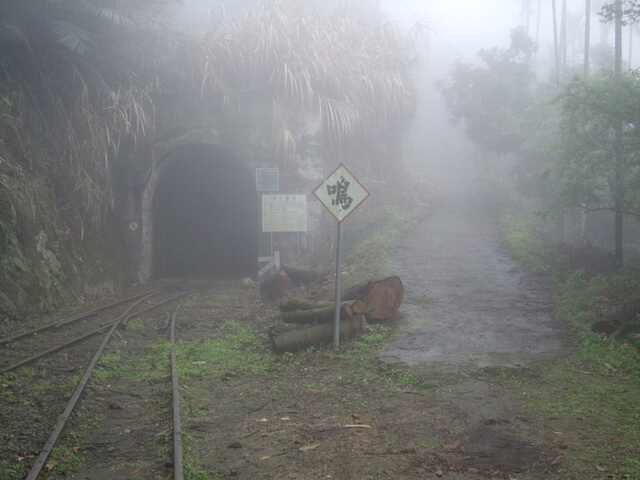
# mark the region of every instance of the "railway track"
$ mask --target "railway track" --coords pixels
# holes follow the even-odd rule
[[[1,388],[12,388],[9,405],[0,412],[1,425],[10,426],[10,431],[20,431],[20,424],[39,427],[18,438],[0,438],[9,442],[8,448],[14,448],[22,470],[29,470],[26,477],[17,472],[2,472],[4,464],[0,455],[0,478],[48,478],[48,471],[64,472],[64,457],[73,458],[75,449],[82,448],[87,475],[81,472],[78,478],[166,478],[167,470],[173,470],[173,479],[182,480],[182,462],[175,343],[179,309],[187,299],[212,283],[193,281],[174,282],[114,301],[69,318],[45,323],[26,331],[13,333],[0,338],[0,362],[3,378],[12,380]],[[49,458],[70,421],[74,432],[81,431],[80,438],[65,438],[66,452],[57,451],[54,459]],[[104,459],[104,450],[114,455],[114,465],[90,466],[92,451]],[[126,476],[117,476],[116,468],[129,472]],[[147,451],[155,444],[156,452]],[[143,419],[139,412],[146,412]],[[170,378],[172,388],[167,387]]]

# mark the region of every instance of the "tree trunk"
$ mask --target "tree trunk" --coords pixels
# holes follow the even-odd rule
[[[327,323],[322,325],[296,330],[284,332],[276,328],[270,330],[269,337],[272,343],[273,350],[277,353],[292,352],[311,346],[332,343],[334,334],[334,327],[333,323]],[[356,315],[354,316],[341,319],[340,326],[340,336],[343,337],[365,332],[366,320],[363,315]]]
[[[632,68],[633,56],[633,45],[634,25],[632,24],[630,25],[629,26],[629,33],[628,54],[628,68],[630,69]]]
[[[289,312],[297,310],[307,310],[330,307],[335,305],[335,302],[329,301],[318,301],[301,298],[288,298],[280,301],[279,307],[280,311],[285,312]]]
[[[556,0],[552,0],[552,10],[553,24],[554,44],[555,66],[557,83],[560,84],[560,57],[558,36],[557,17]]]
[[[560,72],[561,78],[565,77],[567,70],[567,51],[568,47],[567,42],[568,19],[567,14],[567,0],[562,0],[561,13],[560,45],[561,57],[561,68]]]
[[[584,53],[583,74],[585,79],[589,77],[590,61],[590,43],[591,27],[590,29],[591,21],[591,0],[586,0],[585,5],[585,28]]]
[[[290,311],[282,313],[282,321],[285,323],[328,323],[334,321],[335,305],[332,305],[327,307],[314,309]],[[354,312],[348,304],[341,305],[340,318],[352,316]]]
[[[353,288],[347,293],[355,293],[359,291],[356,297],[356,301],[350,305],[355,313],[363,313],[369,321],[374,320],[385,320],[393,317],[397,311],[403,300],[404,290],[401,280],[396,276],[391,276],[383,279],[367,283]],[[352,299],[345,294],[344,299]]]
[[[278,270],[273,277],[263,281],[260,285],[260,294],[263,301],[268,302],[275,302],[287,292],[294,288],[294,284],[284,270]]]
[[[622,120],[617,120],[614,127],[614,145],[615,167],[614,190],[613,194],[614,198],[615,232],[615,244],[614,255],[615,261],[618,267],[623,266],[623,219],[624,197],[624,183],[623,172],[624,154],[622,140]],[[616,0],[615,5],[615,79],[616,87],[620,88],[622,77],[622,0]]]
[[[536,45],[540,45],[540,34],[541,16],[542,4],[542,0],[538,0],[537,10],[536,27],[536,35],[535,37]],[[538,47],[535,54],[537,59],[538,52],[539,48]]]

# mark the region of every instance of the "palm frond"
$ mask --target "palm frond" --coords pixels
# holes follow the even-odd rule
[[[260,91],[276,97],[283,97],[303,108],[315,107],[322,119],[326,139],[333,144],[339,144],[344,140],[363,133],[388,129],[390,125],[411,118],[416,107],[417,94],[411,70],[415,56],[407,39],[389,25],[370,23],[363,18],[349,14],[342,9],[320,14],[306,10],[297,4],[270,4],[260,12],[252,12],[245,15],[241,21],[220,27],[206,40],[205,49],[208,58],[217,60],[207,62],[204,76],[208,79],[216,79],[216,85],[239,95],[246,90]]]
[[[83,56],[88,54],[98,46],[89,31],[77,25],[64,21],[54,20],[50,20],[49,24],[57,42],[73,53]]]

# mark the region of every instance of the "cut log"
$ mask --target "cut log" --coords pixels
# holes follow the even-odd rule
[[[401,280],[396,275],[378,280],[370,281],[353,287],[344,292],[341,316],[351,316],[355,313],[364,314],[367,320],[385,320],[393,317],[397,311],[403,300],[404,289]],[[297,298],[292,298],[280,301],[280,310],[284,312],[282,318],[285,323],[325,323],[333,320],[335,306],[334,302],[313,301]]]
[[[301,330],[305,328],[305,325],[295,324],[283,324],[279,325],[271,326],[269,332],[275,334],[282,334]]]
[[[327,307],[307,310],[298,310],[287,312],[283,312],[282,319],[284,323],[294,323],[298,324],[303,323],[327,323],[334,320],[335,312],[335,305]],[[349,304],[343,304],[341,307],[340,317],[349,317],[353,315],[353,311]]]
[[[324,324],[295,331],[283,332],[279,332],[275,329],[269,330],[269,337],[272,343],[273,350],[277,353],[292,352],[311,346],[326,344],[330,343],[333,339],[334,331],[334,327],[333,323]],[[345,337],[359,333],[364,333],[366,326],[366,321],[363,315],[356,315],[341,320],[340,325],[340,336]]]
[[[297,267],[289,265],[283,265],[281,267],[295,284],[309,284],[323,279],[332,274],[332,269],[324,269],[309,267]]]
[[[396,313],[403,300],[404,288],[400,278],[396,276],[390,276],[380,280],[372,281],[352,287],[345,292],[342,300],[355,300],[351,305],[354,313],[360,313],[365,315],[368,320],[384,320],[392,318]]]
[[[330,301],[318,301],[310,300],[302,298],[290,298],[281,300],[279,307],[280,311],[285,312],[293,311],[298,310],[307,310],[330,307],[336,304]]]

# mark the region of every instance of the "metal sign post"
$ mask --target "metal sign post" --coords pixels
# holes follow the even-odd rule
[[[342,264],[341,237],[342,237],[342,222],[338,221],[337,223],[336,260],[336,269],[335,292],[334,326],[334,347],[339,348],[340,324],[341,296],[341,284],[342,274],[341,276]]]
[[[343,220],[350,214],[369,196],[369,192],[351,173],[344,165],[340,164],[329,177],[312,192],[337,220],[336,263],[335,301],[334,318],[334,347],[339,348],[341,298],[341,286],[342,254],[341,250],[342,224]]]
[[[274,192],[279,190],[279,171],[278,167],[268,167],[264,168],[256,168],[256,190],[260,192],[269,192],[273,195]],[[269,230],[269,244],[270,246],[269,251],[273,262],[275,259],[273,245],[273,230]],[[264,208],[264,198],[263,200],[263,210]]]

